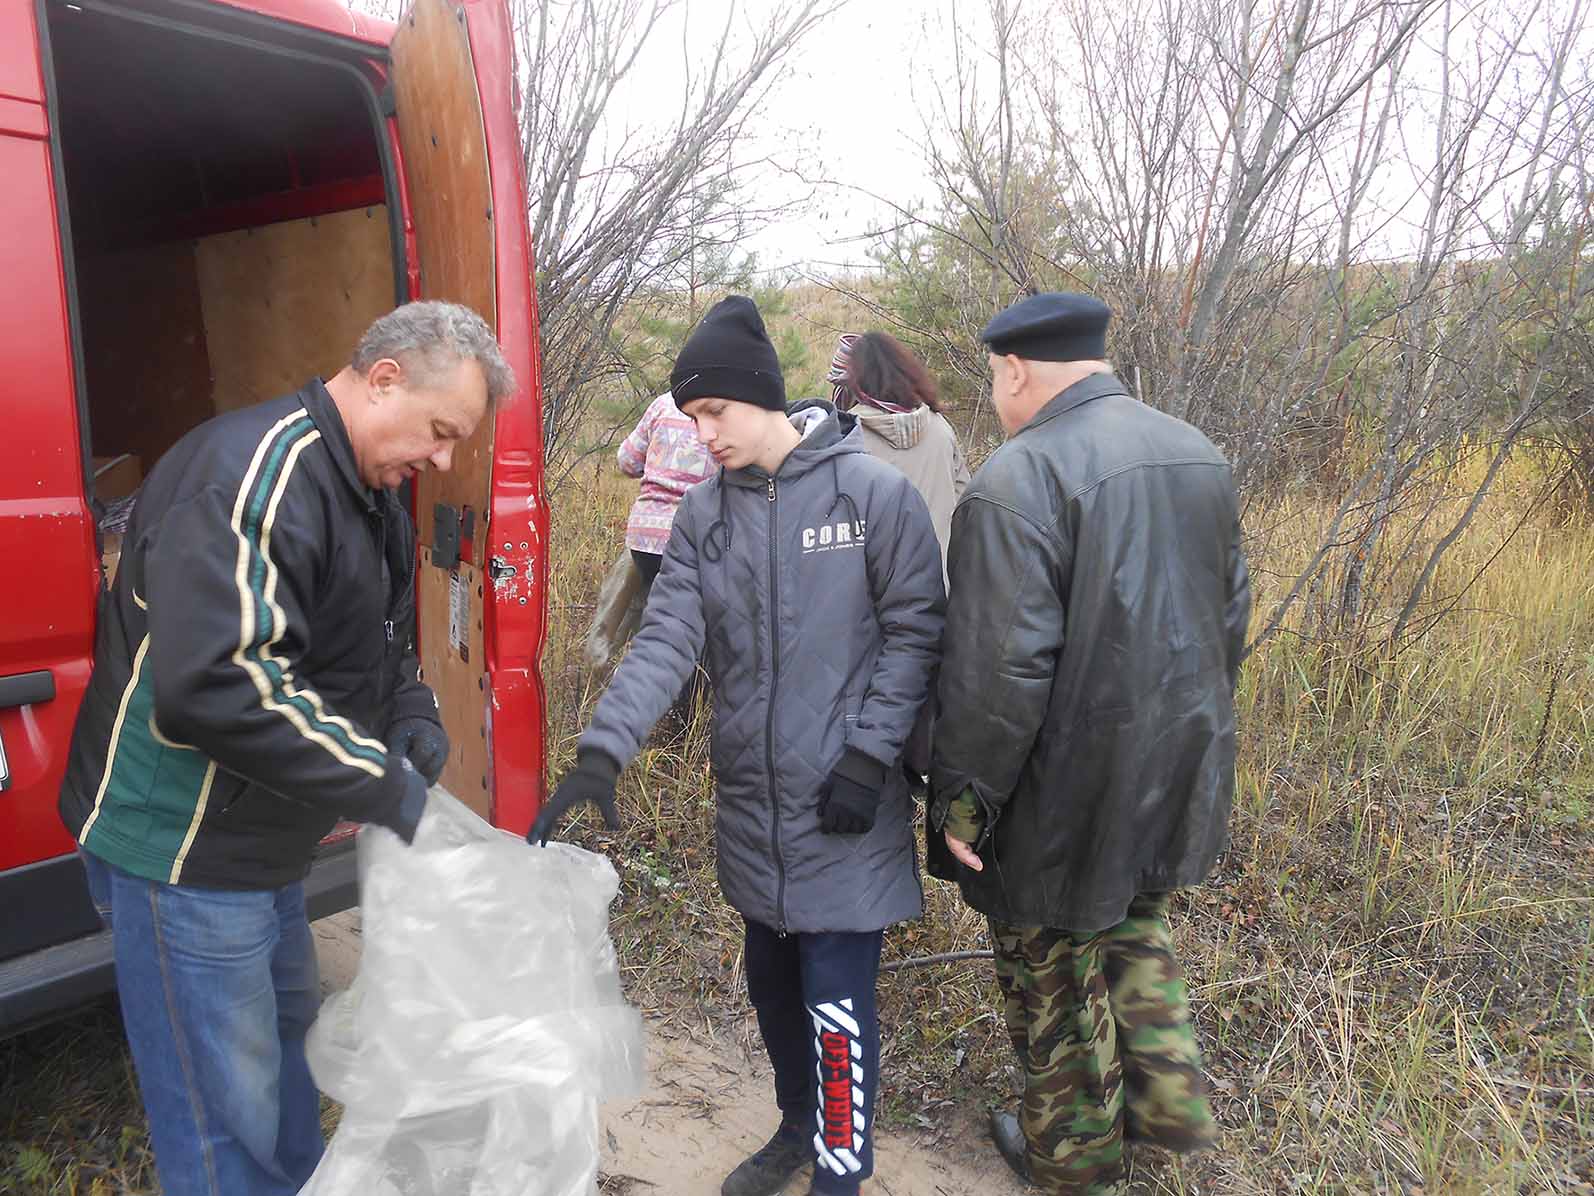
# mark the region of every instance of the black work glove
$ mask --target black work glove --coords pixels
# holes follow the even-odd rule
[[[819,811],[821,831],[828,834],[863,834],[873,827],[880,795],[887,773],[887,767],[856,749],[848,747],[821,789]]]
[[[615,802],[616,783],[620,769],[618,764],[603,752],[592,749],[578,750],[576,766],[566,774],[538,815],[526,836],[527,842],[546,845],[549,836],[562,817],[573,808],[590,801],[598,807],[609,830],[618,830],[619,822]]]
[[[393,811],[379,823],[394,831],[407,845],[412,843],[428,800],[428,784],[406,757],[400,757],[400,766],[404,774],[405,791]]]
[[[448,737],[439,723],[424,717],[401,718],[389,727],[386,743],[389,752],[407,758],[429,784],[436,784],[446,763],[449,749]]]

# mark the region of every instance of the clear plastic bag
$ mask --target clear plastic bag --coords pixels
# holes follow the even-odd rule
[[[328,999],[306,1043],[310,1067],[320,1089],[344,1105],[342,1121],[302,1196],[579,1196],[596,1192],[600,1101],[636,1095],[643,1080],[641,1017],[624,1002],[606,922],[618,879],[607,859],[560,842],[537,848],[488,825],[441,789],[434,790],[412,847],[381,827],[359,832],[363,952],[352,987]]]

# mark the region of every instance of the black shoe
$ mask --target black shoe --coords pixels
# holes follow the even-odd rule
[[[721,1189],[721,1196],[777,1196],[796,1172],[813,1163],[813,1151],[808,1133],[800,1127],[782,1124],[770,1141],[740,1164],[725,1180]]]
[[[1009,1166],[1021,1179],[1030,1184],[1034,1182],[1027,1162],[1026,1141],[1016,1115],[994,1108],[989,1115],[989,1131],[999,1153]]]

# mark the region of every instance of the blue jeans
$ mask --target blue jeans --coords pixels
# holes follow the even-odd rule
[[[313,1172],[323,1152],[318,1096],[304,1056],[304,1038],[319,1005],[318,969],[300,884],[267,891],[216,890],[146,882],[82,851],[92,899],[112,929],[123,1020],[134,1059],[164,1196],[293,1196]]]

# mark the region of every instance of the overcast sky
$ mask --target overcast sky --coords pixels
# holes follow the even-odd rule
[[[779,273],[805,267],[824,273],[867,265],[867,233],[894,221],[893,209],[875,195],[905,207],[934,200],[921,148],[926,116],[938,110],[937,85],[953,85],[953,0],[837,0],[836,8],[788,57],[774,85],[758,109],[737,156],[756,207],[794,204],[789,213],[757,232],[748,243],[764,269]],[[633,135],[675,115],[687,83],[687,65],[702,68],[733,11],[731,62],[742,62],[754,30],[797,0],[680,0],[654,31],[610,111],[609,136]],[[1421,212],[1419,180],[1428,154],[1433,97],[1420,95],[1425,79],[1436,79],[1431,31],[1424,33],[1402,80],[1411,97],[1396,124],[1399,148],[1413,154],[1410,169],[1393,162],[1376,183],[1364,210],[1375,226],[1368,249],[1376,255],[1404,254],[1414,244]],[[980,0],[962,0],[963,50],[984,77],[983,93],[989,94],[988,20]],[[1552,0],[1542,13],[1534,0],[1538,34],[1528,39],[1526,54],[1550,37],[1551,12],[1562,13],[1572,0]],[[1511,13],[1514,0],[1478,0],[1477,12]],[[396,0],[351,0],[359,7],[380,9]],[[1581,39],[1594,53],[1594,31],[1583,29]],[[1058,40],[1065,54],[1076,49],[1065,39]]]
[[[954,81],[952,13],[957,0],[846,0],[797,48],[757,117],[758,134],[739,156],[747,164],[770,158],[783,170],[757,167],[758,193],[774,203],[810,194],[812,201],[751,239],[762,267],[777,269],[806,265],[821,270],[866,263],[866,232],[893,220],[890,207],[869,197],[882,195],[906,207],[934,196],[921,151],[926,113],[937,111],[936,85]],[[1430,147],[1433,107],[1437,84],[1436,32],[1423,33],[1403,76],[1407,108],[1397,123],[1397,137],[1414,157],[1408,170],[1389,160],[1364,210],[1375,226],[1367,250],[1379,256],[1410,252],[1423,214],[1419,182]],[[676,103],[684,85],[683,44],[703,59],[724,27],[727,12],[737,7],[739,36],[793,0],[686,0],[650,41],[616,113],[616,120],[645,126],[661,97]],[[980,0],[962,0],[963,48],[988,82],[989,21]],[[1525,40],[1523,53],[1531,57],[1566,19],[1567,3],[1551,0],[1546,8],[1534,7],[1536,32]],[[1513,0],[1477,0],[1476,14],[1496,13],[1499,28],[1510,26]],[[1580,40],[1594,51],[1594,32],[1584,28]],[[1527,57],[1517,69],[1533,69]],[[1072,50],[1065,37],[1055,44]]]
[[[863,233],[891,220],[890,208],[868,197],[882,195],[904,205],[929,196],[931,189],[918,145],[922,138],[921,106],[934,100],[925,80],[930,63],[947,56],[947,0],[851,0],[836,11],[799,46],[755,121],[760,136],[741,150],[743,162],[771,159],[776,165],[756,167],[757,192],[773,201],[807,199],[800,209],[757,234],[750,245],[765,268],[865,262]],[[683,27],[687,44],[705,51],[722,29],[731,0],[688,0],[681,15],[653,37],[615,115],[620,121],[644,124],[659,96],[678,97],[683,83]],[[744,38],[746,23],[766,20],[780,0],[738,0]]]

